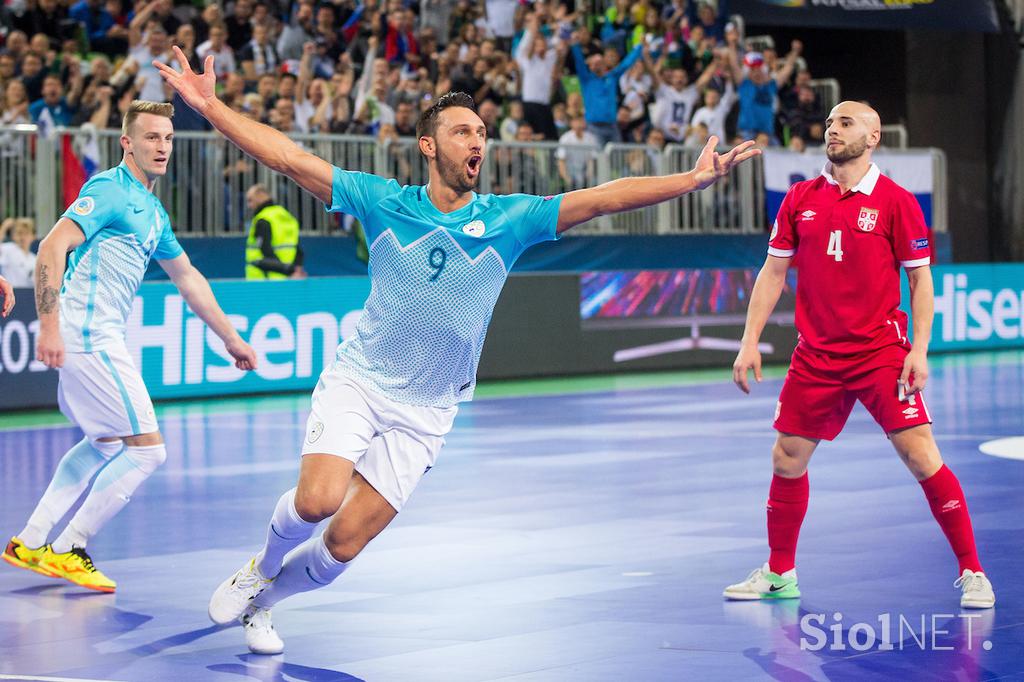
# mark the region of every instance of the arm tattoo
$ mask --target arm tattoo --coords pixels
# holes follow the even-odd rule
[[[39,314],[48,314],[54,312],[58,302],[58,291],[49,285],[49,275],[47,266],[45,264],[40,266],[36,288],[36,301]]]

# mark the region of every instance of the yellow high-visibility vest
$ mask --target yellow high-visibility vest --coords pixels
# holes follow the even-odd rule
[[[286,265],[294,263],[297,252],[299,236],[299,222],[283,206],[273,204],[263,208],[252,218],[246,249],[246,279],[288,279],[287,274],[265,271],[254,264],[265,258],[256,237],[256,225],[261,220],[267,221],[271,228],[271,247],[279,260]]]

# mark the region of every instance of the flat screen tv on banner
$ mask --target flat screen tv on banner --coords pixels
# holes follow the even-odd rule
[[[743,16],[747,25],[758,24],[842,28],[866,28],[900,30],[914,28],[993,32],[999,31],[998,17],[992,0],[729,0],[728,11]]]
[[[663,328],[689,328],[688,334],[676,339],[617,349],[613,357],[615,362],[625,362],[672,353],[700,350],[737,351],[749,301],[759,268],[699,268],[691,269],[587,272],[580,276],[580,310],[581,326],[585,331]],[[773,324],[792,325],[794,320],[796,272],[790,269],[780,299],[768,321]],[[771,343],[759,343],[759,351],[772,354],[775,349]],[[724,330],[708,332],[715,327],[728,327]]]

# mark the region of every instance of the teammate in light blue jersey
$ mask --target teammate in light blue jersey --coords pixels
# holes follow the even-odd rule
[[[486,151],[486,130],[469,95],[453,92],[440,98],[418,121],[419,149],[428,162],[429,184],[401,187],[396,181],[337,168],[298,147],[281,133],[238,114],[216,98],[212,56],[207,58],[202,75],[193,72],[180,49],[174,48],[181,71],[158,63],[162,75],[187,103],[241,149],[271,169],[288,176],[334,211],[349,213],[361,221],[368,237],[371,290],[354,335],[340,345],[335,363],[325,369],[313,394],[298,484],[279,499],[262,550],[216,589],[208,607],[211,620],[222,625],[240,618],[250,651],[268,654],[280,653],[284,647],[271,622],[270,608],[284,597],[330,584],[396,515],[426,471],[433,466],[460,402],[472,397],[477,365],[491,313],[511,266],[526,248],[598,216],[647,206],[707,187],[739,163],[759,153],[749,141],[721,156],[714,152],[717,138],[710,139],[693,171],[664,177],[627,178],[553,197],[476,195],[475,190]],[[311,539],[318,522],[332,517],[323,535]]]
[[[62,412],[84,431],[85,438],[65,454],[25,528],[10,540],[1,557],[10,564],[102,592],[114,592],[117,584],[97,569],[86,550],[87,541],[126,505],[134,491],[167,457],[147,390],[125,344],[125,326],[139,285],[152,258],[156,258],[194,312],[221,338],[239,370],[255,369],[256,357],[252,348],[242,340],[219,307],[205,278],[193,267],[172,233],[169,217],[153,191],[156,180],[165,174],[172,149],[172,105],[134,100],[125,116],[121,139],[123,163],[88,180],[77,199],[41,243],[36,266],[36,300],[40,326],[36,357],[50,368],[60,368],[58,399]],[[63,532],[49,545],[46,540],[56,524],[88,488],[90,492]]]

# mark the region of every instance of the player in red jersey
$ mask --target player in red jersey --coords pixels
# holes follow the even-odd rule
[[[833,440],[842,429],[856,400],[860,400],[887,434],[896,451],[923,488],[932,511],[958,558],[962,608],[990,608],[996,602],[992,587],[979,562],[965,497],[956,476],[943,463],[930,426],[931,420],[922,392],[928,377],[927,351],[931,332],[934,298],[928,228],[914,196],[881,173],[870,157],[880,140],[879,115],[867,105],[847,101],[835,106],[826,122],[826,154],[829,161],[818,178],[795,184],[786,194],[771,233],[766,263],[759,274],[750,301],[742,345],[734,365],[734,382],[749,394],[748,371],[761,381],[761,358],[757,348],[758,339],[780,295],[790,263],[799,268],[795,313],[799,340],[777,405],[774,427],[779,433],[772,453],[774,472],[767,505],[769,562],[723,592],[727,599],[750,600],[799,597],[794,554],[808,499],[807,463],[821,439]],[[907,317],[900,309],[900,268],[906,269],[910,285],[914,343],[909,342]]]

